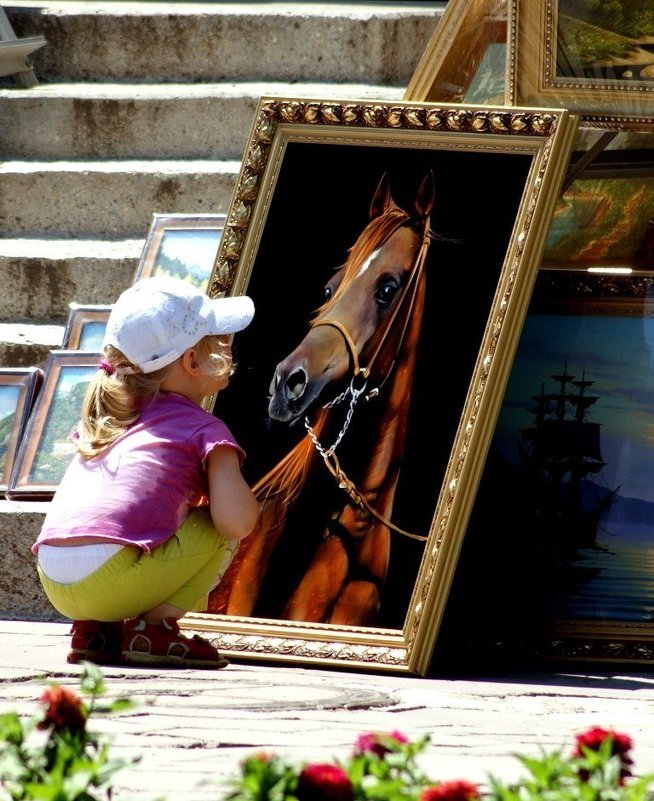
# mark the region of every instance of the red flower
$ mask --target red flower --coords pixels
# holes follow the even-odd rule
[[[474,801],[474,799],[478,799],[480,795],[478,786],[465,780],[455,780],[442,783],[443,784],[428,787],[423,790],[418,801]]]
[[[67,730],[73,732],[85,730],[86,712],[78,695],[71,690],[57,685],[53,685],[44,691],[39,700],[45,707],[44,719],[38,725],[38,729],[47,729],[51,727],[56,731]]]
[[[357,739],[354,750],[354,755],[357,756],[367,753],[371,753],[382,757],[392,749],[388,747],[393,741],[398,744],[405,744],[409,742],[408,738],[399,731],[394,731],[386,734],[384,733],[373,732],[361,734]]]
[[[603,743],[608,739],[612,741],[611,755],[619,755],[622,767],[620,775],[622,785],[625,778],[632,775],[629,766],[634,763],[628,753],[632,747],[632,740],[628,735],[605,729],[601,727],[593,727],[576,736],[576,747],[573,754],[574,757],[582,757],[584,748],[594,751],[598,751]],[[588,777],[588,772],[583,770],[579,773],[585,781]]]
[[[339,767],[329,764],[312,764],[304,768],[299,776],[296,794],[298,801],[353,801],[354,796],[351,782],[344,770]]]

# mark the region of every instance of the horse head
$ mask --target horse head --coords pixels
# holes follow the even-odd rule
[[[339,392],[358,373],[367,378],[385,342],[394,340],[397,348],[398,329],[394,322],[402,305],[406,303],[417,280],[417,268],[421,267],[429,240],[429,220],[434,198],[434,183],[431,170],[423,180],[416,194],[412,210],[402,209],[392,198],[388,173],[383,175],[370,204],[370,220],[350,250],[346,261],[325,285],[325,302],[316,312],[307,334],[292,352],[277,365],[269,390],[268,416],[275,421],[291,423],[303,416],[318,401],[327,402]]]

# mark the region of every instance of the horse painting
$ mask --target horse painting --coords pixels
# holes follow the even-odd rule
[[[370,220],[348,253],[345,263],[333,273],[324,290],[324,302],[315,312],[304,338],[275,368],[269,390],[268,417],[279,426],[305,425],[306,434],[253,488],[262,506],[257,529],[243,542],[222,582],[211,594],[208,611],[220,614],[360,626],[376,625],[395,535],[425,540],[426,536],[398,528],[391,520],[406,435],[414,367],[421,328],[426,286],[425,259],[432,239],[430,215],[434,201],[434,177],[428,169],[407,209],[400,207],[392,196],[389,177],[384,172],[370,204]]]

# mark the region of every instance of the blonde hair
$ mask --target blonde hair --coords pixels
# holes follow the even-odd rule
[[[82,415],[77,433],[76,444],[77,452],[84,458],[89,459],[102,452],[138,420],[144,403],[157,395],[172,366],[168,365],[150,373],[142,373],[116,347],[105,346],[103,361],[109,364],[107,368],[100,367],[88,386],[82,405]],[[195,346],[198,365],[203,372],[214,377],[233,374],[234,366],[228,337],[211,335],[203,338]],[[126,374],[125,369],[134,370]]]

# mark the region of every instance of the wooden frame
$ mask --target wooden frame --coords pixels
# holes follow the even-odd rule
[[[100,354],[95,352],[63,350],[49,352],[44,369],[42,388],[29,419],[14,466],[7,494],[12,499],[35,500],[50,500],[74,454],[74,446],[70,438],[80,418],[84,393],[90,379],[96,371]]]
[[[101,352],[103,340],[112,305],[84,305],[73,302],[68,305],[70,309],[61,346],[61,350],[81,350]]]
[[[154,214],[153,219],[134,278],[134,282],[155,275],[171,275],[190,281],[204,291],[207,290],[209,279],[219,247],[226,215],[222,214]]]
[[[565,112],[483,109],[425,104],[306,100],[263,97],[258,106],[209,290],[211,295],[249,292],[258,308],[253,323],[235,339],[238,368],[228,391],[218,396],[215,407],[248,453],[243,472],[253,485],[291,446],[308,442],[300,425],[271,433],[266,424],[267,392],[276,363],[302,336],[328,282],[367,220],[372,196],[383,172],[391,176],[394,197],[412,197],[421,176],[432,174],[437,188],[430,226],[438,235],[424,268],[432,287],[422,344],[411,379],[422,383],[414,397],[431,400],[412,409],[391,522],[428,538],[425,544],[393,534],[391,562],[382,592],[382,611],[369,626],[287,618],[269,609],[260,595],[262,609],[249,615],[216,612],[210,596],[208,611],[186,615],[183,626],[208,633],[221,650],[233,657],[419,673],[427,672],[490,431],[509,366],[577,121]],[[340,503],[345,495],[318,461],[317,482],[307,496],[312,528],[324,525],[317,509],[334,495]],[[455,299],[466,308],[466,327],[454,335],[442,312]],[[292,532],[289,549],[279,563],[287,578],[297,566]],[[275,585],[275,565],[271,557],[261,573]],[[223,580],[217,592],[231,592],[237,584],[233,577]],[[442,383],[445,375],[450,388],[443,398]],[[479,193],[479,175],[484,175],[485,191]],[[308,535],[300,550],[313,547]],[[348,431],[350,446],[357,434]]]
[[[0,368],[0,497],[4,496],[7,491],[16,454],[20,445],[25,427],[42,379],[43,373],[40,368],[31,367],[29,368]]]
[[[454,586],[444,646],[465,662],[474,655],[478,665],[487,659],[573,660],[654,664],[654,621],[651,611],[652,586],[648,560],[654,537],[649,475],[654,457],[649,440],[649,399],[654,378],[651,359],[654,316],[651,300],[654,272],[642,271],[626,275],[595,274],[580,268],[568,270],[540,270],[497,423]],[[483,627],[469,590],[486,600]],[[491,545],[486,528],[488,519],[499,520]],[[573,476],[581,477],[578,495]],[[547,446],[540,436],[547,429]],[[562,474],[561,485],[553,478]]]
[[[567,108],[582,114],[584,123],[611,128],[634,128],[651,124],[651,111],[654,98],[654,54],[639,46],[640,39],[654,34],[651,30],[638,29],[634,31],[608,29],[609,23],[603,23],[597,8],[591,13],[589,0],[509,0],[509,57],[507,61],[507,102],[517,105],[540,104]],[[647,15],[643,13],[643,2],[631,6],[631,18],[625,13],[623,25],[646,25]],[[648,0],[646,4],[651,20],[652,2]]]
[[[450,0],[411,78],[404,96],[404,101],[459,102],[482,104],[503,103],[505,94],[507,27],[507,0]]]

